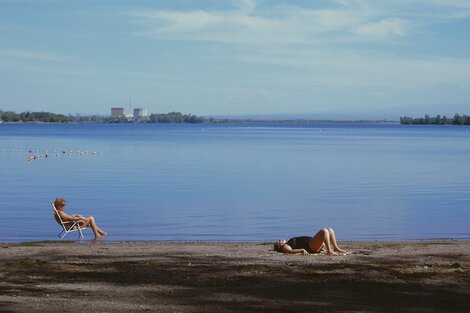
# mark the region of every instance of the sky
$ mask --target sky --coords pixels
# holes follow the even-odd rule
[[[397,119],[401,116],[470,114],[470,0],[345,0],[285,1],[271,0],[171,0],[165,1],[109,0],[0,0],[0,111],[44,111],[67,114],[88,114],[110,115],[110,107],[142,107],[153,113],[179,112],[207,116],[307,116],[312,118]]]

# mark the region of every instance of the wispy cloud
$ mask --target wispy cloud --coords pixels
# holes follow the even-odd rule
[[[470,59],[463,59],[436,57],[423,58],[386,55],[375,53],[366,53],[362,51],[336,51],[313,49],[305,49],[295,52],[287,48],[267,53],[263,53],[259,51],[254,51],[243,56],[243,61],[255,64],[284,66],[297,74],[293,76],[288,75],[280,76],[269,76],[269,82],[279,86],[288,85],[303,87],[307,89],[315,86],[322,87],[329,87],[334,86],[340,88],[375,88],[375,90],[387,90],[394,89],[407,90],[427,88],[434,86],[459,85],[463,82],[470,81]],[[267,83],[266,75],[261,74],[257,84],[261,84],[262,78]]]
[[[365,35],[369,37],[386,38],[394,36],[406,36],[409,28],[407,22],[402,19],[396,18],[388,18],[375,22],[370,22],[366,24],[358,26],[356,30],[359,34]]]
[[[470,2],[466,0],[416,0],[412,1],[406,0],[396,0],[392,1],[380,0],[335,0],[335,2],[339,2],[348,7],[362,7],[383,17],[399,17],[410,20],[408,22],[418,21],[427,25],[445,21],[467,18],[470,17]]]
[[[300,44],[309,44],[326,40],[330,42],[347,40],[372,41],[406,37],[421,25],[434,23],[444,20],[470,17],[470,1],[418,0],[413,2],[402,0],[391,1],[351,0],[332,0],[329,8],[307,8],[296,5],[257,6],[255,1],[248,0],[231,1],[234,6],[219,11],[202,10],[184,11],[138,10],[130,13],[133,19],[145,23],[146,27],[137,34],[175,40],[184,40],[207,41],[238,44]]]
[[[134,19],[145,23],[146,27],[138,35],[152,36],[166,39],[183,40],[195,40],[239,44],[265,44],[306,44],[327,39],[331,41],[332,35],[340,38],[354,36],[361,40],[367,39],[372,40],[406,35],[409,28],[407,22],[402,19],[385,17],[371,10],[360,1],[346,1],[334,9],[309,9],[292,5],[281,5],[260,9],[252,0],[239,1],[237,6],[221,11],[211,11],[205,10],[183,11],[143,10],[135,11],[130,14]]]
[[[397,54],[390,51],[390,47],[403,44],[421,33],[426,26],[452,19],[462,18],[470,13],[470,2],[455,0],[418,0],[414,1],[400,0],[391,1],[379,0],[332,0],[329,6],[321,7],[317,4],[308,8],[290,4],[268,6],[264,3],[258,7],[254,1],[232,1],[235,5],[223,10],[213,11],[205,10],[181,11],[139,10],[131,13],[132,18],[146,25],[138,35],[173,40],[203,41],[229,44],[237,47],[234,58],[247,63],[286,66],[300,71],[298,81],[293,81],[291,85],[302,86],[314,85],[321,86],[371,86],[382,89],[392,83],[395,87],[407,89],[418,84],[431,86],[469,79],[470,61],[464,58],[457,59],[440,57]],[[270,79],[275,83],[276,78],[271,75]],[[370,44],[368,49],[364,49],[364,44]],[[282,77],[278,80],[285,82],[286,77]],[[385,48],[375,48],[381,45]]]
[[[288,110],[309,110],[309,103],[324,103],[324,108],[335,103],[360,104],[431,102],[446,100],[457,102],[467,99],[470,79],[470,58],[465,54],[469,46],[464,42],[466,19],[470,18],[470,0],[335,0],[313,1],[298,0],[272,1],[260,0],[194,1],[182,0],[138,3],[128,0],[118,2],[106,1],[104,6],[88,0],[78,14],[75,1],[61,5],[56,1],[37,5],[43,9],[44,17],[31,19],[15,16],[0,22],[0,71],[4,89],[16,86],[21,96],[26,81],[32,87],[62,84],[71,90],[80,84],[94,91],[108,104],[115,93],[146,94],[148,101],[155,101],[155,88],[160,88],[162,102],[173,103],[175,97],[189,109],[196,103],[208,103],[204,111],[218,110],[217,94],[224,94],[227,105],[220,108],[235,112],[244,104],[247,112],[261,103],[275,104]],[[39,95],[44,89],[37,87]]]
[[[56,54],[48,52],[38,51],[23,50],[5,49],[0,49],[0,58],[19,59],[23,60],[44,61],[63,61],[65,58]]]

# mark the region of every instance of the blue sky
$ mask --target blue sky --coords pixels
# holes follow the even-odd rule
[[[144,107],[150,112],[178,111],[200,115],[252,115],[305,114],[311,117],[352,118],[395,118],[406,115],[470,113],[470,0],[341,0],[319,1],[216,0],[210,1],[174,0],[170,1],[0,0],[0,110],[28,111],[47,111],[69,114],[109,114],[111,106],[127,107],[131,98],[133,107]]]

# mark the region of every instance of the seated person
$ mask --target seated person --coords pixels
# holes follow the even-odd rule
[[[90,226],[95,236],[95,240],[98,240],[107,235],[108,233],[104,231],[97,225],[95,220],[93,216],[84,217],[84,216],[77,214],[73,215],[67,214],[69,213],[64,212],[65,204],[65,200],[61,198],[56,198],[54,205],[63,222],[78,222],[80,227],[86,227]]]
[[[274,243],[274,250],[280,252],[290,254],[300,254],[307,255],[311,253],[320,253],[325,247],[327,255],[350,254],[350,252],[340,249],[337,244],[334,230],[331,228],[323,228],[313,237],[306,236],[296,237],[290,238],[288,241],[284,240],[279,240]]]

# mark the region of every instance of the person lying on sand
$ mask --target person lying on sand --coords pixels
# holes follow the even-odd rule
[[[90,226],[95,236],[94,240],[98,240],[107,235],[108,233],[103,230],[97,225],[95,220],[93,216],[84,217],[84,216],[78,214],[72,215],[68,214],[64,212],[65,204],[65,200],[61,198],[56,198],[54,205],[57,211],[61,218],[63,222],[70,221],[74,222],[78,220],[80,227],[86,227]]]
[[[334,230],[331,228],[322,228],[314,237],[304,236],[290,238],[288,241],[284,240],[277,240],[274,244],[274,250],[278,252],[290,254],[298,254],[307,255],[313,253],[318,253],[322,252],[323,246],[326,250],[326,255],[341,255],[350,254],[351,252],[343,250],[338,247],[336,239]]]

